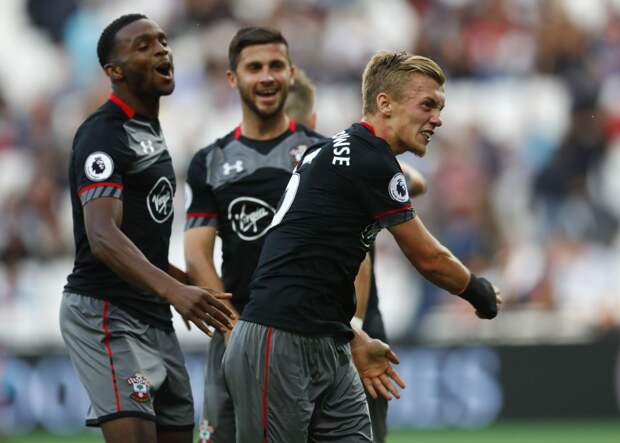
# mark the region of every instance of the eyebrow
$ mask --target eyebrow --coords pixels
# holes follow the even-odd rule
[[[441,105],[438,104],[441,102],[439,102],[435,99],[429,96],[426,97],[422,100],[425,101],[429,101],[431,102],[433,107],[435,108],[439,108],[440,112],[445,106],[445,102],[441,103]]]

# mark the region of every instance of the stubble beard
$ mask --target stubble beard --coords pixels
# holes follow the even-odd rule
[[[280,100],[275,109],[267,112],[260,109],[258,107],[247,92],[243,89],[239,88],[240,97],[245,105],[256,115],[261,119],[268,119],[273,117],[281,112],[284,107],[287,95],[286,91],[281,94]]]

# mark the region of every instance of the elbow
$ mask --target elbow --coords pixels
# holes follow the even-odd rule
[[[427,276],[435,274],[445,268],[445,262],[450,259],[451,255],[449,251],[443,247],[432,251],[415,261],[415,266],[422,275]]]
[[[93,228],[87,231],[87,235],[90,248],[92,253],[97,259],[104,262],[107,255],[108,245],[107,237],[105,230],[97,228]]]

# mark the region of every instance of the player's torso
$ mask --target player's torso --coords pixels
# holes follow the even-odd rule
[[[169,240],[173,218],[173,201],[176,189],[176,181],[172,161],[164,138],[161,132],[151,124],[132,120],[124,124],[127,135],[127,149],[133,153],[135,159],[124,175],[123,212],[123,223],[121,228],[139,247],[143,252],[157,248],[156,242],[166,242],[166,262],[167,260],[167,245]]]
[[[167,266],[167,256],[173,216],[173,199],[176,188],[176,180],[170,155],[164,137],[155,123],[133,119],[121,123],[111,124],[108,130],[117,132],[118,139],[124,141],[118,149],[126,160],[122,166],[122,222],[120,229],[141,251],[149,261],[163,269]],[[80,281],[82,285],[88,286],[100,284],[105,279],[117,285],[127,286],[122,280],[92,256],[85,230],[83,208],[81,202],[104,196],[105,188],[100,185],[105,183],[113,173],[119,173],[121,165],[113,163],[110,156],[102,149],[89,155],[83,165],[76,163],[80,147],[80,137],[88,137],[87,127],[84,132],[78,132],[74,145],[70,175],[74,212],[74,221],[77,253],[75,270],[69,281]],[[76,176],[79,168],[84,168],[85,175],[95,183],[80,189],[76,189]],[[91,125],[105,125],[105,122],[95,122]]]
[[[314,144],[319,138],[302,131],[288,133],[270,142],[258,142],[241,137],[233,138],[222,146],[214,146],[206,156],[206,175],[209,186],[213,189],[216,201],[218,214],[217,223],[218,234],[222,240],[222,276],[226,289],[232,292],[237,300],[247,300],[249,281],[254,270],[266,235],[279,201],[290,178],[291,173],[308,146]]]

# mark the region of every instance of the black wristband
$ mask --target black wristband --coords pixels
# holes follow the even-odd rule
[[[481,317],[488,319],[494,318],[497,314],[497,301],[495,291],[492,285],[487,279],[477,277],[472,273],[468,284],[464,291],[460,294],[457,295],[466,300],[474,307]]]

